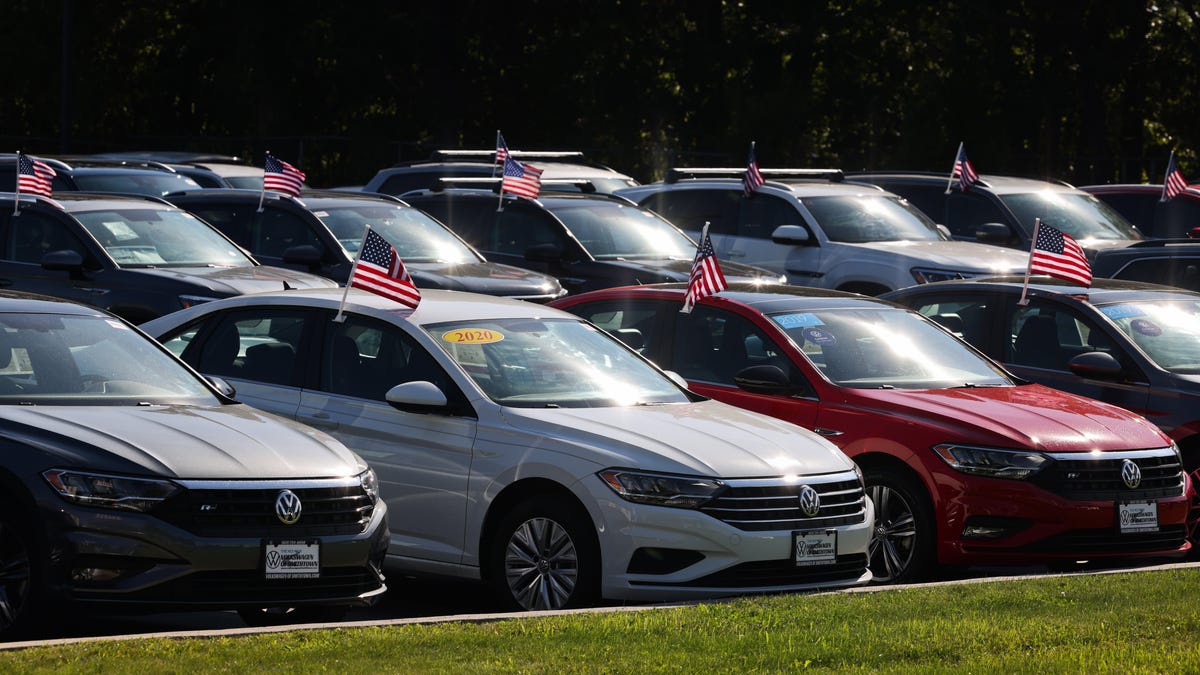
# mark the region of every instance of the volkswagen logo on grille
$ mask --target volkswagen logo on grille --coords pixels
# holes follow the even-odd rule
[[[277,516],[282,523],[286,525],[291,525],[296,523],[300,519],[302,510],[302,505],[298,496],[289,490],[284,489],[278,494],[275,501],[275,511]]]
[[[1122,462],[1121,469],[1121,477],[1126,486],[1131,489],[1135,489],[1140,485],[1142,478],[1141,472],[1139,466],[1131,460],[1126,459]]]
[[[803,486],[800,491],[799,496],[800,511],[807,517],[814,517],[818,515],[821,506],[819,493],[814,489],[809,486]]]

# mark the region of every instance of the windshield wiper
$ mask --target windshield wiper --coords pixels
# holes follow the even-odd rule
[[[954,387],[947,387],[951,389],[960,388],[990,388],[1007,386],[1001,383],[976,383],[968,382],[960,385],[952,386]]]

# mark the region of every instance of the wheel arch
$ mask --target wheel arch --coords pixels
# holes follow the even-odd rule
[[[596,546],[596,550],[601,553],[595,520],[580,498],[568,488],[560,483],[550,479],[538,477],[519,480],[507,486],[492,500],[481,527],[478,548],[480,556],[479,566],[481,577],[486,581],[489,577],[491,550],[489,544],[494,536],[498,525],[506,513],[516,505],[528,499],[538,496],[549,496],[563,500],[569,507],[576,508],[592,525],[589,534]]]

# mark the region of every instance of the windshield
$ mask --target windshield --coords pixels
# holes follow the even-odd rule
[[[361,244],[367,224],[395,247],[400,258],[406,262],[441,262],[458,264],[483,262],[483,258],[438,222],[420,210],[396,204],[361,204],[347,205],[313,211],[334,235],[351,257],[355,256]]]
[[[1117,303],[1100,307],[1100,311],[1116,324],[1147,356],[1164,369],[1179,374],[1200,374],[1200,301],[1163,302]]]
[[[480,321],[462,321],[435,324],[424,327],[473,379],[490,399],[501,405],[517,407],[604,407],[687,402],[689,398],[674,382],[630,352],[624,345],[601,330],[580,321],[566,319],[544,320],[522,318]]]
[[[119,266],[131,268],[143,268],[163,266],[197,266],[248,267],[256,264],[234,244],[204,222],[181,210],[131,208],[106,211],[78,212],[73,214],[104,248]]]
[[[194,375],[144,337],[116,319],[98,317],[46,314],[0,314],[0,405],[103,405],[216,404],[216,398]]]
[[[853,243],[911,240],[942,240],[947,238],[928,217],[907,202],[893,196],[882,195],[869,195],[811,197],[801,200],[831,241]]]
[[[697,244],[668,222],[650,211],[631,205],[612,202],[593,202],[556,206],[551,209],[595,259],[672,259],[693,260]]]
[[[1145,238],[1129,222],[1110,206],[1090,195],[1052,190],[1046,190],[1041,192],[1021,194],[1003,194],[998,197],[1014,214],[1019,224],[1030,234],[1037,218],[1080,241],[1087,239],[1114,240],[1141,239]]]
[[[135,173],[106,173],[86,174],[78,171],[73,177],[79,190],[93,192],[120,192],[154,196],[163,196],[173,192],[199,188],[200,186],[195,180],[178,174],[148,170]]]
[[[893,308],[835,309],[807,312],[775,313],[769,317],[783,329],[811,362],[836,384],[852,388],[934,389],[971,386],[1005,386],[1013,383],[1004,373],[932,322],[911,311]]]

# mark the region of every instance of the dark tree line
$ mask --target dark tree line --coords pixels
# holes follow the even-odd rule
[[[134,149],[174,149],[239,154],[260,165],[264,149],[301,166],[315,185],[363,183],[379,168],[442,147],[489,148],[499,128],[513,149],[574,149],[648,181],[672,165],[741,165],[753,139],[761,166],[778,167],[908,168],[948,171],[961,140],[979,171],[1057,178],[1075,183],[1158,180],[1173,148],[1187,177],[1200,181],[1197,85],[1200,78],[1200,3],[1178,0],[1149,3],[1027,0],[923,3],[881,0],[706,0],[461,2],[269,2],[214,0],[6,0],[0,7],[0,38],[8,51],[0,129],[8,149],[48,155]]]

